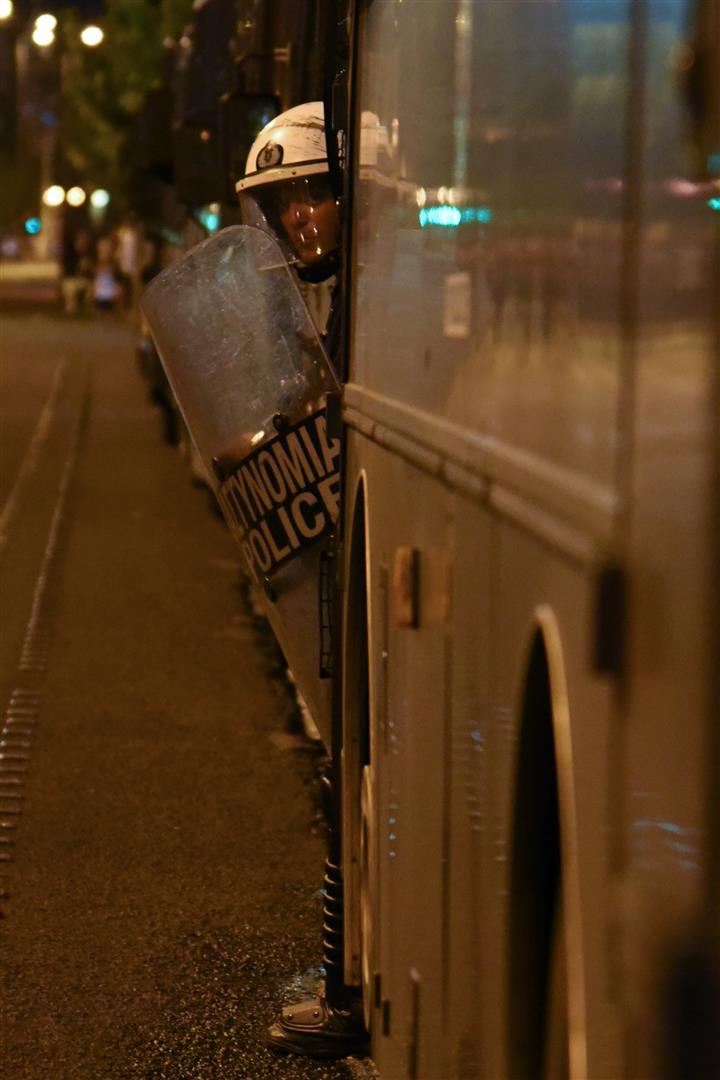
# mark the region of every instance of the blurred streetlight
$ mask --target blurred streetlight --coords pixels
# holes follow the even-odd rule
[[[35,27],[40,30],[54,32],[57,27],[57,19],[54,15],[47,13],[38,16],[35,20]]]
[[[52,45],[55,40],[55,35],[52,29],[48,27],[43,27],[36,25],[33,30],[32,35],[32,41],[39,47],[44,48]]]
[[[57,25],[57,20],[55,16],[48,13],[37,15],[32,34],[32,39],[35,44],[41,48],[45,48],[52,45],[55,40],[55,32]]]
[[[80,186],[73,186],[68,191],[66,195],[66,202],[72,207],[79,207],[83,205],[86,200],[86,192]]]
[[[14,6],[12,0],[0,0],[0,21],[4,21],[10,19],[13,14]]]
[[[104,33],[100,27],[93,25],[87,25],[82,31],[80,35],[81,42],[87,47],[93,48],[99,45],[104,40]]]
[[[90,202],[93,207],[97,209],[103,209],[108,206],[110,199],[110,193],[104,189],[95,189],[90,196]]]
[[[42,199],[43,203],[49,207],[59,207],[65,201],[65,189],[61,186],[56,184],[50,186],[43,192]]]

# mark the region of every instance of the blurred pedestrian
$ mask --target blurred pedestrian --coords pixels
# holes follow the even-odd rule
[[[145,236],[141,245],[140,264],[140,276],[143,287],[151,281],[163,268],[162,247],[160,238],[151,236]]]
[[[93,297],[96,308],[102,311],[114,311],[121,299],[122,291],[115,256],[115,243],[111,236],[104,236],[97,241],[97,254],[93,284]]]
[[[131,309],[136,306],[140,292],[140,281],[142,254],[142,235],[136,214],[131,213],[121,222],[116,231],[116,240],[115,257],[118,275],[122,288],[122,297],[124,306]]]
[[[63,234],[61,246],[61,267],[62,271],[61,290],[65,313],[72,316],[83,313],[88,308],[94,274],[93,239],[88,229],[68,230]]]

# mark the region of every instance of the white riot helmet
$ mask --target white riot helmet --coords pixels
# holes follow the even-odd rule
[[[297,106],[279,115],[263,128],[253,143],[247,160],[245,177],[236,183],[244,223],[262,228],[276,237],[301,276],[310,281],[322,281],[337,271],[340,230],[338,211],[330,180],[325,135],[324,107],[322,102],[312,102]]]

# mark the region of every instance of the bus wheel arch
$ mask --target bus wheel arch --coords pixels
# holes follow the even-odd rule
[[[537,607],[528,637],[518,708],[518,745],[515,765],[510,843],[507,976],[507,1054],[510,1075],[529,1079],[586,1075],[582,939],[580,916],[572,744],[564,655],[557,617],[548,605]]]

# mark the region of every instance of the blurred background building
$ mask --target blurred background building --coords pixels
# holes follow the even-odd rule
[[[0,239],[3,255],[45,260],[59,257],[63,228],[89,225],[97,233],[116,226],[131,213],[145,232],[178,249],[236,218],[234,179],[243,172],[247,150],[258,130],[276,113],[303,100],[322,97],[328,53],[320,46],[334,34],[332,6],[325,0],[300,5],[284,0],[91,0],[43,4],[34,0],[0,0]]]

